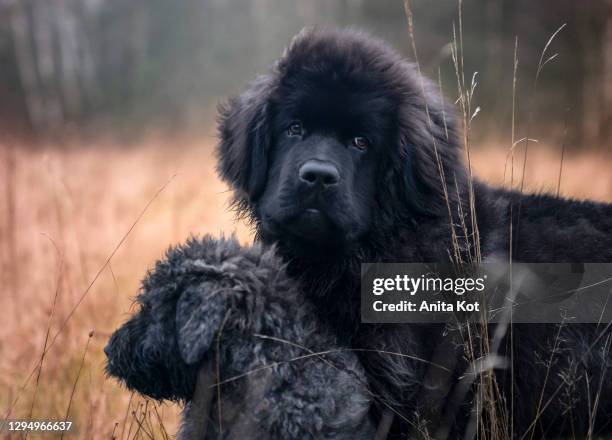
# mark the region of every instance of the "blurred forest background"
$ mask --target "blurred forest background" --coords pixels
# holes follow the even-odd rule
[[[74,421],[76,438],[168,439],[176,428],[178,408],[133,395],[105,376],[103,347],[112,332],[133,311],[132,298],[138,292],[139,280],[170,245],[184,240],[190,234],[236,233],[243,243],[252,240],[251,231],[227,210],[229,191],[216,176],[213,150],[216,105],[267,69],[293,35],[307,25],[356,26],[385,38],[411,59],[412,49],[402,0],[129,0],[0,0],[0,309],[3,313],[0,329],[0,429],[3,418]],[[522,169],[526,191],[545,191],[573,197],[612,201],[612,0],[466,0],[462,2],[463,47],[466,82],[477,72],[471,111],[480,108],[471,125],[472,167],[478,177],[499,185],[522,187]],[[440,82],[450,105],[459,95],[449,44],[459,23],[458,0],[411,0],[417,49],[423,72]],[[542,61],[557,54],[540,72],[536,91],[535,78],[543,49],[550,38],[565,22],[566,26],[553,38]],[[518,44],[514,137],[512,131],[515,40]],[[525,142],[511,143],[527,136],[532,139],[527,157]]]
[[[238,90],[257,73],[262,73],[301,27],[314,24],[362,27],[387,39],[407,55],[411,55],[402,0],[316,0],[296,2],[281,0],[184,0],[176,3],[159,0],[106,1],[96,0],[1,0],[0,7],[0,122],[5,132],[44,137],[65,132],[83,134],[87,137],[116,136],[129,140],[153,128],[161,132],[207,131],[211,128],[217,101]],[[566,121],[569,147],[608,145],[612,123],[612,1],[606,0],[575,1],[571,0],[464,0],[463,5],[464,53],[467,75],[479,72],[475,100],[482,109],[475,131],[479,139],[509,133],[514,45],[518,36],[518,108],[524,110],[533,88],[533,78],[544,43],[566,21],[567,26],[554,41],[550,52],[560,54],[543,75],[534,112],[538,133],[556,143],[561,139]],[[419,56],[425,72],[436,79],[440,67],[443,86],[450,98],[457,94],[448,43],[452,40],[452,21],[457,22],[457,0],[412,1]]]

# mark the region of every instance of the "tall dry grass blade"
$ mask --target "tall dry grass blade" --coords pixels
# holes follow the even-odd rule
[[[114,287],[115,287],[115,293],[118,295],[120,291],[116,276],[113,270],[112,265],[109,261],[109,263],[108,267],[112,278]]]
[[[169,440],[170,436],[167,431],[165,427],[164,421],[162,415],[159,413],[157,404],[154,404],[153,407],[156,418],[157,423],[156,425],[161,431],[162,437],[163,435],[164,440]],[[200,439],[204,440],[204,438]]]
[[[461,255],[452,214],[444,170],[433,129],[433,125],[429,111],[423,78],[421,71],[416,44],[413,21],[413,14],[410,5],[410,0],[404,0],[404,7],[407,18],[409,34],[415,63],[420,80],[421,92],[427,117],[428,126],[431,136],[440,179],[449,218],[449,223],[451,230],[451,236],[454,256],[456,262],[462,262]]]
[[[533,91],[530,98],[529,109],[529,114],[527,127],[527,131],[525,139],[525,146],[523,158],[523,164],[520,188],[521,194],[524,190],[524,187],[530,136],[533,122],[534,112],[534,106],[537,95],[539,79],[545,65],[550,61],[556,57],[554,56],[544,60],[547,51],[555,37],[565,28],[567,23],[564,23],[553,33],[546,43],[541,53],[533,85]],[[516,239],[518,240],[520,221],[520,217],[522,204],[519,200],[516,231]]]
[[[475,204],[475,199],[473,181],[473,173],[471,155],[471,123],[473,119],[480,110],[478,108],[472,113],[472,101],[474,92],[477,84],[476,79],[477,72],[473,72],[471,84],[468,89],[466,85],[463,50],[462,11],[462,1],[458,0],[458,7],[459,37],[457,40],[457,34],[454,22],[453,25],[453,40],[451,44],[451,57],[453,61],[457,81],[458,101],[461,110],[463,131],[463,141],[466,157],[468,173],[468,202],[470,210],[470,218],[472,230],[472,245],[474,248],[474,257],[476,262],[481,261],[480,243]]]
[[[93,431],[93,427],[94,423],[93,420],[93,412],[94,408],[92,392],[92,372],[90,368],[88,372],[89,382],[89,414],[87,431],[89,436],[91,437]]]
[[[511,163],[511,172],[510,189],[512,189],[514,182],[514,152],[516,120],[516,95],[518,76],[517,78],[518,60],[518,36],[515,36],[515,44],[513,62],[512,99],[511,146],[511,152],[512,156]],[[510,307],[509,319],[510,347],[510,388],[510,403],[511,407],[510,412],[510,437],[514,438],[515,397],[514,394],[515,376],[514,363],[514,343],[513,308]],[[511,200],[510,205],[509,238],[509,287],[511,292],[514,292],[513,279],[513,268],[512,264],[513,258],[513,207]]]
[[[458,0],[458,12],[457,10],[458,15],[459,29],[459,50],[460,58],[459,56],[460,66],[461,78],[463,89],[465,89],[465,77],[463,44],[463,35],[462,28],[463,30],[462,21],[462,7],[463,3],[462,0]]]
[[[147,413],[149,402],[146,398],[144,408],[142,408],[142,402],[141,405],[141,416],[139,419],[139,415],[135,413],[134,419],[138,427],[134,434],[134,437],[131,438],[136,440],[139,436],[142,437],[142,433],[146,434],[146,435],[150,440],[154,440],[153,435],[147,431],[146,422]]]
[[[471,110],[470,105],[471,95],[474,91],[472,86],[472,93],[465,92],[463,74],[460,70],[461,63],[458,46],[455,28],[453,24],[453,42],[451,45],[451,56],[455,70],[459,97],[457,102],[461,111],[462,118],[461,118],[463,130],[463,141],[466,158],[466,163],[468,170],[468,203],[470,214],[470,221],[472,228],[472,241],[469,246],[474,247],[474,259],[478,262],[480,252],[479,249],[480,243],[477,224],[475,213],[475,208],[473,186],[473,175],[471,162],[470,143]]]
[[[541,408],[544,397],[544,395],[548,381],[553,362],[554,357],[557,352],[559,343],[561,339],[560,338],[561,331],[564,323],[562,322],[559,326],[550,355],[547,363],[547,367],[545,375],[543,384],[541,388],[540,396],[538,400],[538,404],[536,409],[536,413],[539,413]],[[535,424],[531,429],[530,439],[532,439],[535,432]]]
[[[550,45],[559,32],[566,27],[567,23],[563,23],[551,36],[545,45],[540,57],[536,77],[539,75],[543,68],[551,59],[555,58],[558,54],[553,55],[543,62],[544,57]]]
[[[126,437],[128,440],[132,438],[130,435],[131,434],[134,423],[134,421],[136,418],[136,410],[132,410],[132,412],[130,413],[132,417],[130,419],[130,425],[128,426],[128,430],[127,437]]]
[[[113,249],[88,286],[79,298],[75,305],[72,308],[47,346],[45,354],[54,346],[55,342],[61,333],[65,328],[79,306],[83,301],[93,286],[119,249],[131,233],[152,204],[172,181],[174,177],[173,175],[154,195],[147,203],[128,230]],[[23,391],[27,386],[37,370],[37,364],[31,371],[22,385],[19,392],[7,410],[3,422],[9,418]]]
[[[464,238],[467,254],[468,261],[473,261],[473,259],[470,241],[471,235],[469,232],[467,225],[465,221],[465,214],[463,208],[463,204],[456,175],[454,175],[454,180],[456,192],[458,203],[458,207],[457,207],[461,230],[463,231]]]
[[[592,411],[589,414],[589,426],[587,434],[587,439],[591,439],[593,435],[594,424],[596,419],[601,395],[602,387],[603,387],[606,368],[601,368],[601,372],[599,380],[599,386],[595,398]],[[605,342],[603,352],[603,358],[607,360],[609,355],[610,349],[610,342],[612,335],[608,335]]]
[[[94,335],[94,331],[93,330],[89,332],[88,337],[83,353],[78,371],[73,385],[65,415],[64,422],[68,420],[69,415],[76,389],[84,364],[89,345],[91,340]],[[65,432],[66,431],[62,431],[61,435],[60,440],[63,440]]]
[[[511,125],[511,141],[506,158],[506,161],[504,165],[504,170],[503,181],[505,184],[508,160],[512,158],[512,166],[514,161],[514,148],[517,142],[515,141],[516,127],[516,95],[518,78],[517,74],[518,64],[518,36],[515,36],[514,54],[513,61],[512,91]],[[512,185],[513,167],[511,169],[511,178],[510,189],[512,189]]]
[[[477,379],[485,372],[504,367],[503,359],[493,356],[489,356],[474,360],[460,377],[459,381],[453,390],[453,394],[450,398],[443,419],[444,421],[434,437],[437,439],[444,439],[449,437],[456,411],[460,408],[466,397],[469,393],[470,387],[472,387]],[[476,423],[473,419],[470,423]]]
[[[149,409],[151,405],[151,401],[147,397],[145,407],[143,413],[143,430],[151,440],[155,440],[155,435],[153,431],[151,417],[151,410]]]
[[[438,81],[439,91],[442,107],[442,114],[445,132],[446,140],[448,141],[449,139],[447,121],[446,117],[445,100],[442,87],[441,71],[439,66],[438,68]]]
[[[130,408],[132,404],[132,402],[134,395],[134,394],[133,390],[130,394],[130,396],[125,414],[122,425],[121,436],[120,438],[123,440],[124,438],[124,434],[128,416]]]
[[[473,110],[474,93],[477,86],[477,73],[473,72],[470,84],[466,83],[463,44],[463,33],[462,0],[458,1],[458,30],[453,22],[453,38],[451,46],[451,54],[456,77],[459,109],[462,117],[463,139],[467,165],[468,177],[468,197],[469,215],[472,231],[471,235],[473,252],[472,262],[478,263],[482,261],[482,257],[480,245],[480,234],[477,215],[471,152],[471,124],[480,110],[478,106]],[[507,410],[498,402],[502,402],[500,389],[493,375],[481,373],[475,387],[475,396],[473,404],[472,417],[465,434],[467,439],[487,432],[493,438],[500,435],[508,429],[501,415]],[[467,333],[462,332],[467,359],[471,361],[471,365],[476,365],[475,353],[479,353],[479,357],[495,355],[499,348],[499,341],[493,340],[494,349],[491,348],[487,322],[474,325],[468,324],[466,328]],[[505,326],[496,328],[495,339],[500,334],[505,334]],[[487,417],[482,416],[481,412],[486,412]]]
[[[28,420],[32,420],[32,417],[36,401],[43,365],[45,358],[45,354],[49,338],[52,323],[56,308],[57,301],[61,287],[61,280],[63,271],[64,257],[62,252],[61,252],[52,238],[46,234],[42,234],[49,239],[55,250],[58,257],[58,264],[56,284],[54,296],[46,330],[45,337],[40,358],[39,359],[38,369],[36,377],[32,400],[28,416]],[[25,436],[26,440],[29,432],[26,430]]]

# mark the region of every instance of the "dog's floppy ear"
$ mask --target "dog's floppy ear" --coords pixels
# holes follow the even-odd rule
[[[215,282],[205,282],[201,284],[188,287],[181,296],[177,304],[176,317],[178,347],[182,358],[188,365],[198,365],[212,345],[223,320],[225,311],[225,296],[219,293],[218,288]],[[206,296],[204,292],[218,292]]]
[[[404,168],[402,175],[406,201],[413,209],[422,214],[436,216],[443,212],[447,212],[446,198],[448,198],[454,213],[459,193],[463,197],[467,183],[467,175],[463,160],[463,155],[457,120],[451,105],[445,104],[442,97],[434,85],[413,68],[408,72],[410,87],[416,93],[408,95],[400,107],[399,124],[403,160]]]
[[[264,187],[267,174],[267,152],[270,142],[270,106],[269,99],[273,89],[275,80],[274,74],[270,73],[257,79],[243,94],[230,100],[227,104],[219,106],[218,132],[220,140],[217,148],[218,162],[218,171],[222,179],[231,185],[241,199],[253,200],[259,196]]]

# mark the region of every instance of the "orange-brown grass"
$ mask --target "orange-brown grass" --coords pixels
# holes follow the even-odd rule
[[[130,314],[132,297],[137,293],[140,279],[170,244],[182,241],[190,234],[226,234],[236,230],[242,242],[250,241],[251,235],[246,225],[235,223],[227,207],[229,192],[215,175],[211,139],[184,142],[148,142],[128,147],[109,145],[89,145],[32,149],[2,146],[2,166],[0,188],[0,245],[2,268],[0,307],[3,319],[0,332],[0,420],[10,411],[10,419],[63,420],[67,415],[74,423],[78,438],[166,438],[176,430],[178,407],[171,405],[160,405],[131,394],[103,374],[104,356],[102,349],[111,333]],[[578,155],[565,154],[561,183],[561,195],[612,201],[612,158],[591,152]],[[556,192],[559,172],[560,152],[532,145],[529,152],[525,188]],[[506,149],[498,147],[473,150],[472,161],[475,175],[493,183],[503,184]],[[522,170],[521,154],[515,154],[515,187]],[[113,251],[135,222],[134,227],[112,256]],[[13,162],[12,173],[6,168]]]
[[[589,199],[607,202],[612,202],[612,153],[599,151],[566,152],[561,173],[560,195],[580,199]],[[524,192],[540,192],[557,194],[562,150],[541,146],[532,142],[529,147],[525,177]],[[496,146],[492,148],[481,147],[475,150],[472,156],[471,161],[477,177],[489,183],[509,187],[511,179],[511,159],[506,162],[509,150]],[[515,189],[519,189],[522,175],[524,151],[522,143],[515,147],[513,185]],[[504,166],[507,170],[504,176]]]
[[[0,306],[3,316],[0,330],[0,420],[18,398],[9,418],[64,419],[72,396],[68,418],[74,422],[80,438],[111,438],[115,423],[119,424],[115,432],[117,438],[148,438],[145,426],[140,428],[131,411],[142,412],[146,403],[136,397],[127,411],[130,394],[105,377],[103,347],[110,334],[129,314],[132,297],[137,293],[140,279],[170,244],[180,242],[190,234],[236,232],[243,242],[250,236],[246,227],[236,225],[227,209],[228,189],[215,176],[211,141],[178,143],[170,145],[150,144],[129,147],[85,145],[66,149],[51,147],[39,150],[14,149],[12,153],[6,149],[1,154],[14,154],[15,173],[5,173],[7,161],[3,160],[1,197],[2,289]],[[61,327],[115,247],[157,192],[170,178],[170,182],[154,200],[95,282],[60,333]],[[40,362],[59,278],[59,288],[47,345],[59,335],[44,357],[37,386],[38,370],[30,378],[25,389],[20,389]],[[174,431],[177,409],[164,404],[158,411],[170,432]],[[83,354],[91,330],[95,330],[82,365]],[[156,418],[152,403],[148,403],[148,417]],[[11,236],[15,244],[13,251],[10,246]],[[11,196],[15,207],[9,210]],[[36,392],[36,400],[32,409],[32,399]]]

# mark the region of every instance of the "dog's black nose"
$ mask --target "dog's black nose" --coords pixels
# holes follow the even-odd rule
[[[315,160],[309,160],[302,165],[299,170],[299,177],[302,182],[309,186],[322,186],[327,187],[337,185],[340,179],[340,175],[336,166],[328,162],[323,162]]]
[[[111,351],[110,344],[107,344],[104,348],[103,350],[108,359],[111,355]]]

